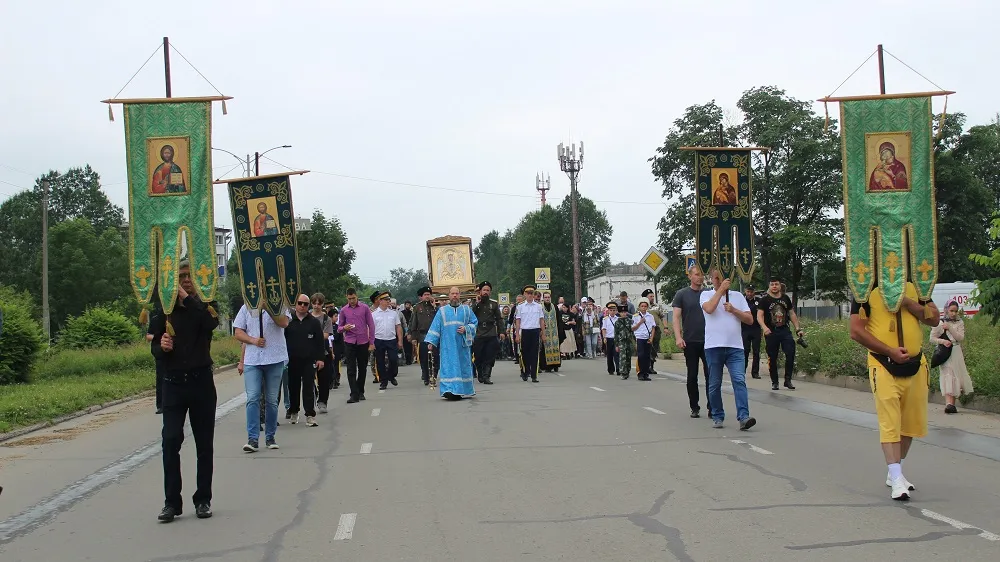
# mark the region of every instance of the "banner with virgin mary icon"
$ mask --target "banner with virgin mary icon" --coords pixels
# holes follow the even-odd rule
[[[276,316],[284,308],[294,309],[295,300],[302,291],[298,266],[296,236],[290,184],[290,176],[304,174],[305,170],[287,173],[218,181],[228,183],[236,248],[240,272],[243,299],[249,309],[264,309]]]
[[[702,271],[707,274],[713,267],[718,267],[725,278],[734,279],[737,275],[745,282],[749,282],[754,271],[756,261],[752,220],[752,173],[750,148],[715,148],[693,147],[695,154],[695,184],[696,260]]]

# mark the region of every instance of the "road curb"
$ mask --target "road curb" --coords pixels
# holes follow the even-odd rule
[[[155,395],[155,389],[141,392],[141,393],[100,404],[91,406],[84,409],[49,420],[32,425],[16,429],[6,433],[0,434],[0,443],[2,443],[39,430],[59,425],[68,421],[108,408]],[[236,364],[229,364],[218,368],[214,373],[217,374],[236,368]]]
[[[851,389],[871,393],[870,382],[865,377],[849,376],[833,376],[822,374],[811,375],[796,373],[793,378],[800,381]],[[1000,400],[984,397],[978,397],[973,396],[966,404],[959,404],[963,409],[995,414],[1000,414]],[[932,387],[928,399],[929,404],[945,405],[945,397]]]

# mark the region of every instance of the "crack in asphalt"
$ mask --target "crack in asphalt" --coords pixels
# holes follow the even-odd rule
[[[718,453],[705,451],[699,451],[700,453],[725,457],[731,461],[751,467],[764,475],[782,479],[788,481],[794,490],[798,492],[804,491],[808,489],[807,485],[803,480],[793,477],[775,473],[755,463],[741,459],[735,454]]]
[[[977,535],[979,531],[971,529],[969,530],[954,532],[931,532],[915,537],[897,537],[836,542],[811,544],[811,545],[788,546],[784,547],[789,550],[813,550],[831,548],[857,546],[876,544],[908,543],[933,541],[952,536],[960,536]]]

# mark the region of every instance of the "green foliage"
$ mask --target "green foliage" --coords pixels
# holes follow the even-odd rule
[[[989,233],[994,243],[994,248],[990,254],[986,255],[975,254],[970,257],[975,263],[991,271],[993,277],[977,281],[977,292],[973,297],[976,303],[980,305],[980,314],[991,317],[994,327],[1000,320],[1000,217],[994,217]]]
[[[980,180],[985,188],[990,191],[993,199],[990,209],[1000,209],[1000,115],[996,115],[991,123],[971,127],[955,144],[954,149],[955,157],[964,163],[971,171],[972,175]]]
[[[550,267],[552,272],[551,290],[554,296],[565,296],[570,300],[574,299],[571,207],[570,195],[556,208],[546,206],[525,215],[513,230],[509,230],[502,236],[496,231],[489,232],[474,250],[476,280],[489,280],[494,286],[493,295],[502,292],[519,293],[523,285],[533,282],[535,267]],[[604,211],[599,210],[592,200],[580,196],[577,203],[580,246],[581,282],[609,266],[609,245],[613,230]]]
[[[358,287],[358,279],[350,274],[351,266],[356,256],[355,250],[347,246],[348,239],[337,217],[327,219],[321,211],[315,210],[312,216],[311,231],[297,233],[299,267],[302,292],[310,295],[316,292],[321,292],[330,300],[336,303],[344,303],[346,288],[353,286]]]
[[[377,289],[390,291],[401,306],[407,299],[415,303],[419,300],[416,294],[417,290],[429,284],[429,279],[426,271],[422,269],[393,268],[390,272],[390,278],[376,283]],[[327,299],[334,299],[338,302],[343,302],[343,295],[327,295]]]
[[[98,306],[86,310],[82,315],[68,318],[64,329],[59,333],[58,346],[73,349],[85,349],[113,347],[138,341],[140,337],[140,331],[131,321],[119,313],[111,311],[107,308]]]
[[[33,306],[31,298],[26,292],[18,293],[9,287],[0,285],[0,309],[3,315],[3,325],[0,334],[0,385],[28,381],[33,364],[37,359],[42,348],[43,338],[41,326],[33,317]]]

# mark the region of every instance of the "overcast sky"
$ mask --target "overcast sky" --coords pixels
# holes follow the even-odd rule
[[[224,94],[234,96],[224,117],[216,104],[212,145],[242,155],[289,143],[268,155],[280,163],[314,172],[293,180],[295,213],[307,217],[315,208],[340,219],[358,256],[353,270],[368,283],[386,277],[392,267],[426,268],[425,240],[449,234],[479,238],[491,229],[506,230],[539,204],[533,187],[536,171],[552,174],[550,201],[557,203],[570,191],[567,177],[557,169],[556,144],[573,140],[587,144],[580,193],[599,202],[614,226],[611,261],[636,262],[656,239],[656,224],[664,209],[647,161],[684,108],[714,99],[729,109],[747,88],[773,84],[804,100],[830,94],[879,44],[941,86],[959,92],[949,100],[949,111],[967,112],[970,124],[986,122],[999,110],[996,75],[974,66],[1000,52],[998,35],[976,31],[977,14],[997,13],[995,1],[685,1],[444,0],[318,1],[173,1],[169,2],[4,0],[0,22],[0,200],[31,184],[42,172],[89,164],[99,172],[112,201],[127,208],[123,122],[119,105],[113,124],[100,100],[114,96],[165,36]],[[159,97],[164,94],[162,56],[158,53],[119,97]],[[216,92],[176,54],[171,54],[174,96],[212,95]],[[886,83],[890,92],[937,89],[887,56]],[[875,58],[837,94],[878,93]],[[237,159],[214,151],[215,175],[239,176]],[[215,201],[216,225],[232,223],[224,187],[217,187]],[[279,173],[281,167],[264,159],[260,173]],[[428,187],[348,179],[345,175]]]

